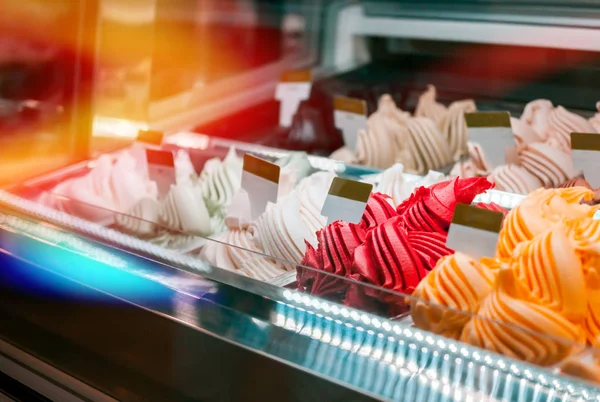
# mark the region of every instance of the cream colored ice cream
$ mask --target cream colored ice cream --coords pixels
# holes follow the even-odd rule
[[[127,232],[142,237],[150,237],[156,235],[157,225],[159,221],[159,211],[160,207],[156,197],[145,197],[138,201],[131,209],[124,213],[118,214],[115,218],[116,225]]]
[[[301,180],[295,189],[279,199],[276,204],[269,204],[265,212],[256,221],[251,221],[248,195],[243,189],[237,193],[228,212],[226,219],[228,230],[212,238],[218,241],[210,241],[205,244],[199,257],[218,267],[228,269],[250,277],[266,281],[295,268],[294,263],[300,263],[305,250],[305,239],[316,242],[316,231],[325,226],[328,220],[319,213],[334,176],[328,172],[318,172]]]
[[[174,160],[176,176],[176,184],[182,184],[193,181],[198,178],[194,167],[189,155],[189,153],[183,150],[178,150],[175,156]]]
[[[277,267],[274,260],[264,255],[264,251],[255,244],[253,229],[235,229],[224,232],[205,244],[199,256],[203,260],[217,267],[229,270],[250,277],[265,281],[280,275],[286,271]]]
[[[159,223],[170,229],[193,235],[204,236],[211,234],[214,230],[211,226],[211,218],[204,202],[202,191],[193,184],[189,183],[173,185],[165,198],[162,200],[159,211]]]
[[[395,165],[385,170],[382,174],[380,181],[375,187],[374,192],[379,192],[392,197],[393,205],[397,206],[410,196],[416,188],[422,186],[426,187],[442,181],[446,179],[445,175],[439,172],[431,171],[425,176],[418,180],[408,180],[404,178],[404,168],[402,164],[395,164]]]
[[[242,158],[238,157],[234,148],[232,147],[224,159],[214,158],[207,161],[198,179],[198,183],[203,197],[211,217],[220,218],[221,222],[220,227],[215,227],[213,231],[220,232],[225,228],[224,221],[225,213],[234,196],[241,186],[241,178],[243,166],[243,162]]]
[[[383,193],[392,197],[395,206],[399,205],[408,196],[405,192],[405,186],[406,182],[404,178],[404,168],[402,164],[396,164],[385,170],[382,174],[381,179],[374,191]]]
[[[157,200],[156,195],[142,198],[122,215],[116,217],[116,223],[124,230],[153,242],[170,248],[199,242],[199,238],[224,231],[225,225],[225,211],[231,202],[231,194],[239,189],[241,180],[242,161],[232,147],[223,161],[217,158],[207,161],[200,177],[196,176],[194,168],[186,151],[179,151],[175,157],[176,181],[162,200]]]
[[[319,214],[334,176],[331,172],[318,172],[301,181],[297,188],[276,204],[269,204],[266,210],[250,227],[254,229],[256,235],[255,240],[257,247],[262,248],[267,255],[294,263],[300,263],[306,250],[305,240],[316,245],[316,232],[327,224],[327,218]],[[286,266],[282,266],[278,261],[278,265],[284,269],[290,269]]]
[[[57,209],[91,221],[102,222],[113,217],[115,212],[123,212],[133,207],[141,198],[157,198],[157,191],[156,184],[139,174],[136,168],[137,161],[129,152],[123,152],[117,155],[116,160],[110,155],[104,155],[97,159],[94,166],[90,172],[84,176],[62,182],[49,192],[42,195],[39,202]]]
[[[310,174],[313,168],[308,159],[308,154],[304,152],[290,152],[288,155],[277,160],[276,164],[281,167],[279,181],[278,198],[285,196],[292,191],[299,182]]]

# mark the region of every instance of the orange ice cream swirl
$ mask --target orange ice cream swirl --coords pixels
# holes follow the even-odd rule
[[[584,327],[588,342],[593,346],[600,348],[600,276],[598,267],[588,271],[586,275],[586,282],[588,298],[587,307],[587,314],[585,318]]]
[[[528,292],[518,280],[510,269],[501,269],[499,273],[496,288],[482,303],[477,316],[468,322],[464,328],[461,336],[461,340],[475,346],[480,347],[534,364],[545,365],[551,365],[580,350],[584,347],[585,335],[581,326],[573,323],[551,308],[540,304],[528,298]]]
[[[497,257],[502,261],[507,261],[511,256],[518,243],[529,240],[547,230],[564,218],[579,218],[589,216],[594,212],[592,207],[585,205],[580,205],[581,199],[589,199],[594,195],[591,190],[581,187],[576,187],[565,189],[538,189],[530,194],[515,208],[505,218],[499,238],[497,250]]]
[[[586,219],[569,220],[565,223],[569,229],[569,235],[573,242],[577,251],[581,258],[584,272],[594,268],[600,272],[600,220],[594,220],[590,218],[584,218]],[[591,210],[594,211],[595,207]]]
[[[567,227],[562,224],[559,224],[552,229],[528,242],[520,243],[514,252],[510,265],[516,278],[528,292],[528,299],[553,310],[574,323],[581,323],[586,315],[585,281],[580,258],[571,240],[567,235]]]
[[[565,222],[569,229],[569,234],[581,259],[583,272],[585,276],[585,280],[587,292],[587,313],[585,319],[584,326],[588,342],[594,346],[600,347],[600,343],[597,338],[600,336],[600,220],[587,219],[572,220]]]
[[[491,292],[495,274],[486,264],[481,264],[464,254],[458,252],[441,258],[432,272],[421,281],[413,294],[414,298],[411,304],[411,314],[416,327],[452,338],[458,339],[463,327],[471,317],[471,314],[476,313],[481,300]]]

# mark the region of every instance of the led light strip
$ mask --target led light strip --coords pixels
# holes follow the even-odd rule
[[[80,238],[69,233],[61,232],[45,225],[28,221],[11,215],[0,213],[0,225],[5,225],[19,232],[27,234],[34,237],[48,241],[60,246],[74,250],[104,264],[119,268],[124,268],[128,266],[126,261],[113,254],[107,252],[98,247],[94,247]]]
[[[0,189],[0,203],[8,207],[33,217],[79,233],[102,239],[129,248],[129,249],[166,260],[200,272],[207,273],[213,271],[211,266],[189,256],[176,253],[155,245],[136,238],[73,216],[64,212],[58,211],[37,203],[9,193]]]
[[[600,401],[599,389],[570,381],[568,377],[557,375],[525,362],[520,362],[431,333],[348,308],[307,295],[285,289],[281,294],[288,302],[278,302],[275,324],[279,326],[342,349],[370,357],[398,369],[409,368],[428,359],[422,359],[420,355],[429,353],[450,355],[455,369],[457,364],[471,370],[474,363],[504,375],[506,381],[511,380],[514,387],[536,387],[543,386],[556,396],[563,394],[567,399],[571,398],[587,401]],[[375,339],[382,339],[397,345],[390,353],[390,347],[374,347],[339,336],[345,327],[371,335]],[[440,378],[438,370],[427,370],[431,381],[437,380],[443,383],[449,380]],[[400,348],[413,356],[407,361],[406,353],[400,353]],[[413,367],[415,371],[421,371],[424,367]]]

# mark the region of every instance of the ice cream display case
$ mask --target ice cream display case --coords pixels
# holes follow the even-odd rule
[[[289,400],[585,400],[600,400],[599,305],[600,212],[594,174],[575,163],[571,132],[592,136],[598,130],[598,58],[600,31],[595,19],[600,11],[591,3],[568,4],[529,2],[517,5],[499,1],[463,1],[451,7],[443,2],[174,2],[140,1],[129,12],[114,1],[99,2],[97,10],[96,55],[110,56],[116,32],[155,33],[153,44],[94,72],[96,106],[111,117],[85,119],[87,144],[108,133],[106,149],[50,173],[11,183],[0,191],[2,250],[2,323],[1,365],[7,393],[18,399],[35,392],[57,400]],[[297,90],[309,82],[288,80],[293,76],[311,77],[309,97],[299,103],[288,124],[280,124],[284,100],[277,99],[282,84]],[[502,148],[500,164],[489,143],[473,141],[478,129],[491,127],[505,134],[515,147]],[[497,126],[482,126],[480,113],[497,112]],[[183,42],[173,47],[160,33],[176,31]],[[198,34],[195,47],[187,46],[190,33]],[[126,136],[127,146],[110,141]],[[246,58],[238,65],[234,49]],[[164,63],[165,53],[178,62]]]

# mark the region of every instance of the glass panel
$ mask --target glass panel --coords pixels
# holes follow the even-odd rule
[[[51,226],[0,214],[2,228],[35,237],[60,249],[69,249],[106,265],[105,274],[110,267],[158,282],[181,292],[181,299],[173,305],[145,294],[102,275],[92,275],[93,265],[64,264],[64,258],[59,265],[31,249],[21,250],[32,258],[43,258],[44,266],[114,294],[198,327],[301,366],[319,375],[385,398],[394,398],[405,394],[416,400],[422,392],[450,400],[480,393],[498,399],[545,400],[560,394],[592,401],[598,397],[598,389],[587,383],[553,373],[558,369],[579,375],[582,367],[593,367],[593,357],[598,351],[571,337],[538,332],[513,322],[500,321],[480,312],[476,314],[450,308],[425,299],[398,293],[304,266],[299,266],[244,250],[243,258],[249,266],[277,265],[296,275],[304,291],[295,290],[295,284],[277,288],[204,263],[194,250],[183,254],[148,246],[142,251],[154,260],[167,263],[172,267],[144,265],[127,256],[120,257],[90,245],[80,237],[58,231]],[[126,242],[112,231],[91,226],[76,228],[79,220],[56,214],[49,218],[40,213],[49,223],[61,222],[87,237],[100,238],[107,232],[115,244],[133,251],[138,244],[133,238]],[[223,315],[216,321],[205,320],[205,301],[229,311],[228,325],[223,327]],[[234,289],[259,295],[250,304],[248,296],[241,297]],[[494,289],[482,304],[482,309],[497,296]],[[223,251],[232,255],[238,251],[223,244]],[[477,332],[468,329],[475,326],[488,329]],[[478,342],[475,333],[480,334],[487,342]],[[184,293],[199,298],[193,303]],[[525,301],[515,301],[524,307],[528,305]],[[431,332],[420,329],[425,325]]]

